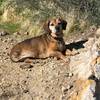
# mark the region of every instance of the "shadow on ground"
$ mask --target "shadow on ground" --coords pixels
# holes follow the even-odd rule
[[[76,49],[77,50],[85,47],[84,46],[83,44],[87,42],[89,40],[85,39],[87,40],[83,40],[76,42],[71,43],[66,45],[66,49],[70,49],[71,50]]]

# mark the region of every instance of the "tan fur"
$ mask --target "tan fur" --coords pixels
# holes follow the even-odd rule
[[[46,30],[46,33],[42,35],[28,39],[21,42],[15,45],[12,49],[10,55],[11,60],[15,62],[22,61],[26,59],[27,58],[46,58],[51,56],[63,59],[65,62],[66,60],[66,59],[64,55],[63,55],[65,51],[65,43],[63,39],[63,33],[62,31],[66,29],[67,22],[59,18],[55,19],[48,21],[49,22],[45,24],[47,25],[43,28]],[[50,23],[52,23],[54,28],[55,28],[56,31],[55,33],[53,32],[51,32],[53,31],[49,29]],[[56,29],[57,26],[58,29]],[[60,26],[59,24],[60,22]]]

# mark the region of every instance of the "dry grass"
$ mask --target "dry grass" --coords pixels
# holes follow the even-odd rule
[[[100,6],[100,1],[98,0],[73,0],[75,1],[71,0],[43,0],[23,0],[4,0],[6,1],[0,0],[0,13],[1,21],[7,21],[9,20],[13,22],[19,21],[17,22],[21,23],[21,27],[20,30],[27,31],[27,30],[34,34],[34,35],[40,31],[41,29],[41,27],[35,25],[38,23],[44,21],[44,22],[48,19],[54,17],[59,16],[67,20],[68,22],[67,31],[65,31],[65,35],[72,33],[78,32],[82,32],[91,25],[96,25],[96,26],[100,25],[100,10],[99,12]],[[5,18],[4,19],[4,15],[7,10],[8,10],[8,15],[7,13]],[[29,21],[27,25],[27,20]]]

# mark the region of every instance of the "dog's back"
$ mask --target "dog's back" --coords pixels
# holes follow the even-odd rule
[[[36,37],[25,40],[15,45],[12,49],[10,55],[11,60],[15,62],[24,60],[25,59],[29,57],[30,58],[39,58],[41,56],[46,53],[46,48],[49,48],[47,47],[48,45],[49,40],[48,42],[47,37],[46,35],[43,35]],[[44,56],[44,57],[41,58],[45,58],[45,56],[45,55]]]

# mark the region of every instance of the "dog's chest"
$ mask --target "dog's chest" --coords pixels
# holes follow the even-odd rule
[[[64,52],[65,46],[65,42],[63,41],[57,41],[57,49],[62,52],[63,50]]]
[[[64,41],[61,41],[59,40],[55,42],[51,42],[49,46],[50,49],[56,51],[62,51],[60,52],[64,51],[65,47],[65,45]]]

